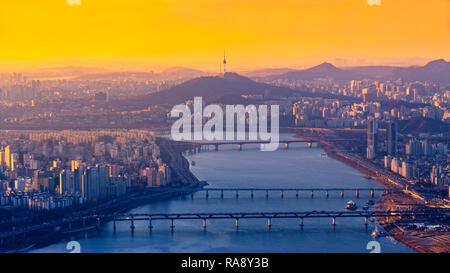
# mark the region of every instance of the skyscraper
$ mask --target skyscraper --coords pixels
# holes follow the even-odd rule
[[[376,156],[377,152],[377,134],[378,136],[377,129],[377,120],[372,117],[368,117],[367,130],[367,147],[366,156],[368,159],[372,159]]]
[[[81,166],[82,162],[81,160],[72,160],[71,163],[71,171],[73,172]]]
[[[83,190],[83,180],[84,168],[82,167],[78,167],[80,168],[76,168],[73,173],[74,179],[74,192],[77,193],[84,193]]]
[[[63,169],[60,174],[59,177],[59,194],[62,195],[63,195],[70,192],[70,174],[68,170],[65,170]]]
[[[11,154],[10,147],[9,145],[5,147],[4,154],[6,166],[11,167]]]
[[[397,123],[393,121],[389,121],[387,127],[387,151],[388,155],[393,156],[393,157],[397,156]]]
[[[86,188],[85,193],[86,191],[86,197],[90,200],[98,200],[99,196],[99,185],[98,172],[98,168],[96,167],[89,167],[86,172]]]

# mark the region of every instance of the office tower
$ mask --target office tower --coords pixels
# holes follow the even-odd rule
[[[107,197],[107,189],[109,174],[109,169],[107,165],[103,164],[97,166],[98,170],[98,195],[99,199],[103,199]]]
[[[63,194],[69,193],[70,177],[70,173],[66,170],[62,170],[59,176],[59,192],[57,192],[61,195],[65,195]]]
[[[14,171],[15,170],[15,166],[19,161],[19,155],[15,153],[11,153],[10,158],[10,167],[11,171]]]
[[[84,168],[82,167],[78,167],[80,168],[76,168],[73,173],[74,187],[74,192],[77,193],[83,193],[83,182]]]
[[[368,159],[372,159],[376,156],[377,152],[377,120],[372,117],[368,117],[367,130],[367,151],[366,155]]]
[[[388,155],[395,157],[397,156],[397,123],[390,121],[387,126],[387,151]]]
[[[432,155],[432,146],[429,141],[425,139],[421,141],[421,149],[423,156],[427,157]]]
[[[86,172],[86,179],[85,183],[86,189],[85,187],[86,198],[90,200],[98,200],[99,195],[98,193],[99,189],[98,172],[98,168],[96,167],[89,167]]]
[[[4,151],[0,151],[0,166],[6,165],[5,164],[5,153]]]
[[[73,172],[81,166],[82,162],[81,160],[72,160],[71,163],[71,171]]]
[[[5,155],[4,154],[5,158],[5,162],[6,166],[11,167],[11,155],[10,146],[8,146],[10,145],[6,146],[4,151]]]
[[[146,172],[147,178],[147,186],[152,187],[156,187],[157,185],[157,171],[156,169],[152,167],[153,168],[147,168]]]

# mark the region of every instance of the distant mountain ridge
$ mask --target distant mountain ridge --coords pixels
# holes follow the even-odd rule
[[[439,82],[449,84],[450,82],[450,62],[448,62],[443,59],[432,61],[422,67],[418,67],[400,68],[394,71],[393,76],[395,78],[401,77],[405,80],[412,81],[428,81]]]
[[[300,80],[309,81],[320,78],[327,78],[335,80],[343,80],[362,79],[364,76],[358,73],[338,68],[330,63],[325,62],[321,64],[307,69],[293,71],[278,75],[274,75],[268,76],[263,78],[263,80],[271,81],[276,80]]]
[[[331,64],[326,62],[314,67],[302,70],[298,70],[276,75],[265,76],[257,79],[266,82],[281,80],[300,80],[309,81],[321,78],[326,78],[336,80],[359,80],[363,79],[382,80],[395,80],[399,78],[408,81],[426,81],[437,82],[445,84],[450,84],[450,62],[448,62],[443,59],[439,59],[430,62],[423,66],[400,67],[390,66],[363,66],[357,67],[339,68]]]

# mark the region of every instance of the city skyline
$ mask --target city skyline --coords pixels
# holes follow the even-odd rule
[[[264,257],[273,253],[359,252],[381,253],[450,253],[450,24],[450,0],[386,0],[127,0],[17,0],[0,2],[0,252],[75,253],[122,252],[219,253],[245,253]],[[224,267],[246,270],[260,268],[248,259],[229,258]],[[168,263],[176,268],[199,268],[197,261],[190,258],[181,263],[175,259]],[[276,270],[275,260],[264,258],[265,269]],[[216,260],[202,260],[212,270]]]

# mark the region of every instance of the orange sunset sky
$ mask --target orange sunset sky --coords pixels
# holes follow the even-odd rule
[[[23,69],[66,65],[103,66],[120,69],[145,69],[154,65],[167,66],[177,65],[203,69],[218,69],[225,48],[229,62],[229,70],[263,67],[302,67],[327,61],[343,66],[362,64],[422,64],[429,60],[440,58],[450,59],[450,0],[381,0],[381,5],[369,5],[366,0],[82,0],[80,5],[68,5],[67,0],[0,0],[0,70]]]

